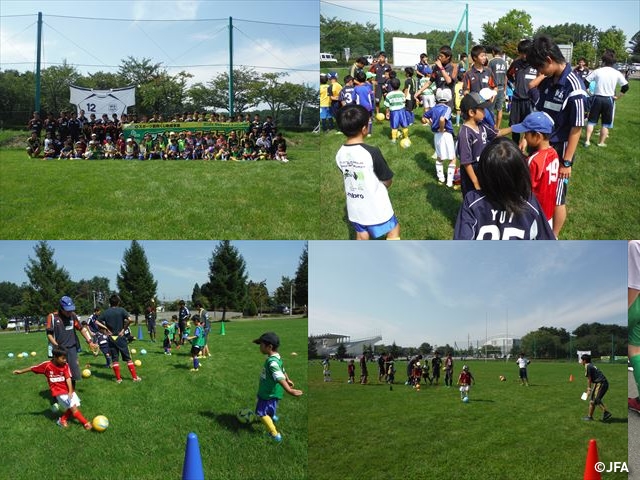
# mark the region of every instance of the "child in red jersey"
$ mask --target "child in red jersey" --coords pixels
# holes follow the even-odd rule
[[[355,366],[354,361],[355,360],[351,359],[348,364],[348,383],[351,384],[355,383]]]
[[[459,376],[458,385],[460,385],[460,389],[461,399],[463,399],[468,396],[471,384],[476,382],[467,365],[464,365],[462,371]]]
[[[71,378],[71,372],[67,360],[67,354],[65,349],[57,347],[53,349],[53,356],[52,360],[20,370],[14,370],[13,374],[22,374],[30,371],[37,374],[42,374],[46,376],[52,396],[57,399],[58,405],[62,407],[67,411],[58,419],[57,424],[62,427],[68,427],[68,421],[72,415],[82,424],[87,431],[92,429],[91,423],[84,417],[78,408],[80,404],[80,400],[74,390]]]
[[[553,215],[555,208],[559,168],[560,164],[557,152],[551,147],[549,139],[554,127],[554,121],[546,112],[535,112],[529,113],[521,123],[512,125],[511,131],[519,134],[524,133],[527,146],[534,151],[527,160],[531,176],[532,190],[539,202],[547,219],[552,227]]]

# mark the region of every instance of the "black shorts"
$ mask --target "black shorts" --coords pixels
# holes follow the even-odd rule
[[[516,124],[521,123],[527,115],[531,114],[532,108],[531,103],[529,99],[512,99],[509,120],[509,126]]]
[[[191,355],[193,356],[197,356],[200,352],[201,351],[201,347],[200,346],[192,345],[191,351]]]
[[[520,368],[519,371],[519,377],[522,379],[526,379],[527,377],[527,369],[525,368]]]
[[[602,404],[602,399],[608,390],[608,381],[603,381],[603,382],[595,384],[592,388],[591,396],[590,401],[595,405]]]
[[[601,119],[602,125],[606,128],[613,128],[614,108],[615,105],[613,97],[597,96],[592,97],[592,101],[588,119],[588,123],[596,125],[599,119]]]
[[[115,341],[110,335],[108,340],[111,356],[114,362],[118,361],[119,355],[123,361],[130,361],[131,359],[127,340],[125,336],[118,336]]]

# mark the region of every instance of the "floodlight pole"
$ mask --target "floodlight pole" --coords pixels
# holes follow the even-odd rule
[[[234,103],[233,80],[233,29],[232,18],[230,15],[229,20],[229,76],[228,74],[229,80],[228,94],[229,96],[228,105],[230,120],[234,115]]]
[[[42,34],[42,13],[38,11],[37,32],[37,56],[36,63],[35,86],[35,111],[40,113],[41,101],[41,56]]]
[[[465,10],[461,18],[453,39],[450,46],[453,51],[453,49],[455,44],[459,33],[461,28],[463,19],[467,20],[466,21],[465,25],[466,31],[466,43],[465,52],[467,56],[466,68],[468,69],[469,65],[469,38],[468,15],[468,4],[465,4]]]
[[[380,27],[379,31],[380,45],[380,51],[384,51],[384,30],[383,9],[383,0],[379,0],[379,9]]]

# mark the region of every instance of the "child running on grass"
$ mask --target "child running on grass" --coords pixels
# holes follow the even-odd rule
[[[23,374],[31,371],[36,374],[42,374],[46,376],[52,396],[57,400],[58,405],[65,409],[65,413],[58,419],[57,424],[64,428],[68,427],[68,421],[72,415],[83,425],[86,430],[92,430],[91,423],[83,416],[78,407],[80,406],[80,399],[74,390],[71,378],[71,372],[67,360],[67,350],[56,346],[53,350],[53,359],[40,364],[18,370],[13,371],[14,374]]]
[[[365,144],[364,139],[368,131],[369,114],[365,108],[359,105],[347,105],[339,110],[337,119],[340,130],[348,139],[336,154],[336,162],[343,175],[347,206],[348,218],[356,232],[356,240],[366,240],[385,236],[389,240],[398,240],[400,236],[400,227],[389,198],[388,189],[392,184],[393,174],[379,149]]]
[[[260,346],[260,352],[267,355],[260,378],[257,403],[255,411],[256,414],[267,428],[269,437],[277,442],[282,442],[282,435],[277,430],[274,424],[278,421],[277,410],[278,402],[283,396],[285,391],[291,395],[297,397],[302,395],[303,391],[293,388],[294,384],[290,379],[285,371],[281,357],[277,350],[280,343],[279,337],[273,332],[266,332],[252,342]]]
[[[195,327],[193,336],[188,335],[188,332],[186,338],[192,343],[191,354],[192,359],[193,363],[193,368],[189,371],[196,372],[199,370],[200,362],[198,356],[201,352],[205,345],[205,332],[199,315],[195,315],[191,318],[194,323]]]
[[[461,399],[469,396],[470,387],[475,380],[467,365],[464,365],[462,370],[459,376],[458,383],[460,387],[460,391]]]

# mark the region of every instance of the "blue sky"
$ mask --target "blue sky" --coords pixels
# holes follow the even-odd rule
[[[69,64],[94,66],[77,66],[81,73],[100,71],[115,72],[122,59],[132,56],[138,59],[151,58],[154,63],[163,62],[165,66],[175,65],[179,67],[167,69],[172,75],[184,69],[195,76],[192,82],[209,80],[215,74],[228,69],[228,18],[234,17],[234,65],[253,65],[259,73],[271,71],[289,71],[287,80],[296,83],[318,83],[319,22],[319,4],[317,0],[249,1],[144,1],[140,0],[124,1],[49,1],[3,0],[0,7],[0,69],[34,70],[36,55],[36,31],[37,12],[43,12],[44,63],[60,63],[65,58]],[[89,20],[90,18],[123,19],[128,21]],[[214,65],[198,67],[184,67],[184,65]],[[63,17],[86,17],[82,20]],[[203,19],[219,19],[208,21],[195,21]],[[166,20],[153,23],[147,20]],[[30,16],[13,17],[26,14]]]
[[[525,10],[531,17],[534,30],[543,25],[555,25],[567,23],[591,24],[602,30],[615,26],[622,29],[629,39],[640,30],[640,3],[636,0],[611,1],[571,0],[558,1],[552,0],[527,1],[479,0],[450,0],[445,2],[405,0],[384,0],[383,7],[385,29],[405,31],[409,33],[434,30],[456,30],[465,8],[465,3],[469,4],[469,28],[475,40],[482,38],[482,24],[496,21],[512,9]],[[362,23],[371,22],[377,25],[379,21],[379,0],[320,0],[320,12],[327,17],[337,17],[343,20]],[[374,44],[372,51],[378,50],[379,46]],[[430,54],[432,48],[428,46]]]
[[[417,347],[425,341],[433,345],[455,344],[466,348],[469,337],[474,345],[488,336],[503,334],[508,330],[510,335],[521,336],[542,326],[564,327],[570,332],[581,324],[594,322],[627,325],[627,242],[593,241],[530,242],[462,242],[444,241],[358,242],[312,241],[309,245],[309,330],[311,334],[334,333],[350,335],[354,340],[382,334],[383,343]]]
[[[151,268],[152,273],[158,282],[158,299],[174,300],[180,298],[190,298],[195,283],[201,285],[208,281],[208,262],[218,242],[214,241],[141,241]],[[54,249],[54,258],[59,266],[64,267],[70,274],[72,280],[89,279],[95,276],[108,277],[113,290],[117,289],[116,276],[119,272],[124,252],[131,245],[131,241],[49,241],[49,245]],[[245,260],[249,280],[257,282],[265,280],[270,294],[281,284],[282,276],[294,277],[304,248],[304,241],[233,241],[232,245],[236,247]],[[28,280],[24,270],[29,257],[35,258],[34,247],[37,242],[29,241],[0,241],[0,281],[9,281],[19,285]]]

